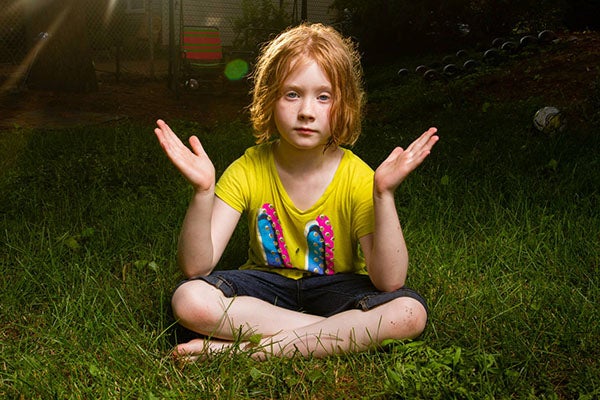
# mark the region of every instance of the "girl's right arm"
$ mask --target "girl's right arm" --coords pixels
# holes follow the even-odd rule
[[[190,203],[183,222],[178,243],[178,263],[185,276],[189,278],[208,275],[213,269],[219,260],[239,220],[241,214],[213,194],[207,195],[195,192]]]
[[[183,273],[188,277],[206,275],[210,273],[220,258],[239,220],[241,214],[214,196],[215,178],[215,168],[196,136],[190,138],[191,151],[181,141],[164,121],[158,119],[155,133],[161,146],[174,165],[193,187],[194,193],[186,214],[180,235],[178,249],[178,261]]]

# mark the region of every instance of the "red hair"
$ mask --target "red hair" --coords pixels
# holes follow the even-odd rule
[[[330,80],[333,92],[330,119],[331,138],[326,146],[353,145],[360,135],[363,109],[365,96],[363,88],[363,75],[358,52],[353,42],[343,37],[333,28],[320,24],[303,24],[286,30],[262,48],[253,73],[254,85],[252,92],[253,100],[249,109],[257,143],[264,143],[279,135],[274,120],[274,106],[281,93],[282,84],[299,60],[313,59]]]

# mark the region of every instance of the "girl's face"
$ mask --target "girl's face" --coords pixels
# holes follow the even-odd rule
[[[324,146],[328,141],[331,135],[330,126],[330,112],[333,100],[331,83],[322,69],[312,60],[305,61],[299,60],[283,83],[280,96],[275,103],[274,112],[274,120],[282,141],[297,149],[309,150]]]

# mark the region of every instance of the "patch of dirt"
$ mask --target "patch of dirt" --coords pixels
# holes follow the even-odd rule
[[[481,81],[479,87],[475,89],[486,93],[499,101],[506,99],[524,99],[532,97],[538,97],[552,101],[554,106],[563,107],[568,107],[586,100],[589,95],[592,83],[600,77],[600,32],[588,32],[582,33],[560,34],[556,42],[535,47],[525,55],[517,55],[500,74],[487,77]]]
[[[240,82],[228,84],[221,94],[185,91],[179,96],[169,89],[165,81],[124,82],[118,83],[105,78],[100,84],[99,92],[90,93],[68,93],[33,91],[28,90],[12,94],[0,94],[0,106],[2,113],[0,128],[11,128],[15,126],[42,126],[62,123],[66,126],[81,122],[101,122],[124,118],[153,123],[158,117],[166,120],[183,119],[204,124],[213,124],[219,121],[247,117],[246,107],[250,101],[247,85]],[[600,32],[587,32],[585,33],[561,34],[557,43],[547,45],[524,56],[517,56],[503,67],[502,72],[487,77],[471,91],[474,98],[484,96],[500,101],[504,99],[519,99],[539,96],[559,107],[571,107],[584,101],[589,96],[591,84],[600,76]]]
[[[229,83],[216,91],[204,90],[195,91],[183,90],[178,95],[168,87],[166,81],[149,80],[133,82],[116,82],[111,78],[100,82],[98,91],[89,93],[72,93],[26,90],[16,93],[0,95],[0,107],[2,115],[0,122],[0,128],[25,127],[56,127],[102,123],[125,118],[152,124],[159,118],[169,121],[177,119],[183,119],[209,125],[219,121],[247,117],[246,108],[250,101],[248,84],[240,82]]]

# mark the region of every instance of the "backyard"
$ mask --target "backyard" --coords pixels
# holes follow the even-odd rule
[[[162,153],[152,132],[154,119],[165,118],[183,138],[198,134],[219,173],[253,143],[244,107],[248,104],[247,86],[238,82],[222,95],[185,92],[178,99],[162,81],[120,84],[104,76],[98,93],[72,94],[27,91],[0,96],[0,273],[0,396],[10,398],[215,398],[295,399],[398,398],[502,398],[595,399],[600,397],[599,297],[600,237],[600,34],[587,32],[561,35],[557,43],[509,57],[498,66],[483,66],[474,73],[428,82],[412,73],[401,79],[395,72],[432,60],[434,56],[399,61],[366,68],[369,102],[362,136],[353,151],[375,168],[394,146],[405,146],[429,126],[438,126],[441,140],[428,160],[398,190],[397,203],[411,258],[408,282],[429,301],[430,319],[424,334],[414,341],[388,343],[379,351],[320,359],[274,359],[257,364],[242,350],[184,366],[175,364],[169,355],[177,336],[169,309],[170,292],[181,278],[175,261],[176,237],[192,191]],[[531,125],[535,111],[547,105],[559,108],[567,125],[561,131],[541,133]],[[232,268],[243,262],[246,250],[244,225],[239,227],[219,268]]]

